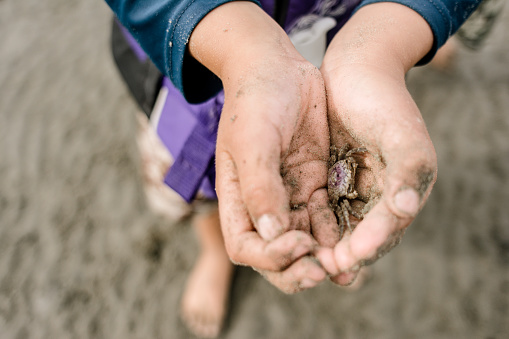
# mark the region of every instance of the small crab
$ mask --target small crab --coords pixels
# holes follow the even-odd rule
[[[342,237],[346,226],[352,232],[352,228],[349,220],[350,214],[359,219],[363,218],[362,214],[352,209],[350,205],[349,200],[357,198],[358,194],[355,188],[355,176],[358,165],[353,155],[357,153],[363,153],[368,151],[364,148],[358,148],[348,149],[351,147],[347,144],[339,149],[332,145],[330,149],[331,155],[329,159],[328,184],[328,194],[331,206],[337,216],[340,228],[340,236]]]

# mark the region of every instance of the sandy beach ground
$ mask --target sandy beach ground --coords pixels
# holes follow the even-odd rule
[[[111,12],[101,0],[1,0],[0,11],[0,339],[48,338],[149,339],[164,338],[192,338],[178,318],[178,305],[185,279],[197,252],[193,233],[187,223],[172,224],[148,210],[141,182],[140,158],[135,139],[137,110],[112,62],[109,46]],[[270,338],[319,339],[342,338],[509,338],[509,5],[505,10],[483,49],[475,53],[461,48],[455,67],[447,73],[425,67],[413,70],[408,78],[410,89],[422,111],[439,156],[439,178],[428,203],[406,234],[401,245],[373,266],[372,276],[360,290],[351,292],[326,283],[292,297],[281,293],[248,267],[236,271],[229,316],[221,338],[239,339]]]

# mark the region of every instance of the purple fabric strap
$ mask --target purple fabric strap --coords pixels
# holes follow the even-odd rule
[[[174,162],[166,176],[164,182],[182,196],[187,202],[191,202],[194,198],[200,189],[207,198],[217,198],[214,188],[215,176],[215,150],[217,135],[217,129],[221,111],[224,101],[224,95],[222,92],[213,99],[198,105],[189,105],[187,112],[195,117],[195,124],[182,146],[180,150],[176,150],[172,153],[175,157]],[[175,93],[169,93],[161,115],[167,118],[175,117],[175,112],[171,111],[178,109],[175,101]],[[171,91],[176,90],[166,77],[162,83]],[[171,136],[163,137],[162,140],[173,137]]]
[[[209,167],[214,166],[213,158],[215,150],[215,143],[208,137],[203,125],[197,124],[185,144],[179,155],[175,160],[170,170],[165,177],[165,183],[182,196],[185,200],[189,202],[193,200]]]

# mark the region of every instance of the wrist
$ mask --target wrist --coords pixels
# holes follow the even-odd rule
[[[433,35],[431,29],[427,23],[418,13],[407,7],[396,3],[383,2],[368,5],[359,9],[333,39],[327,51],[324,62],[325,68],[340,65],[361,65],[373,68],[377,68],[384,72],[401,77],[430,51],[433,43]]]
[[[254,3],[245,1],[236,1],[227,3],[218,7],[205,16],[195,28],[190,38],[189,45],[189,50],[192,56],[219,77],[224,82],[231,77],[238,77],[239,73],[263,59],[267,60],[276,55],[282,57],[300,57],[297,53],[286,34],[276,22]]]

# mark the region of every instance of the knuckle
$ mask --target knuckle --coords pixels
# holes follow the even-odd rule
[[[246,186],[243,192],[245,196],[245,201],[250,201],[257,204],[265,202],[269,193],[263,186],[257,183],[255,184],[246,185]]]
[[[292,264],[292,253],[281,254],[274,250],[269,250],[267,253],[271,261],[272,266],[271,270],[276,271],[281,271],[285,269]]]
[[[437,170],[436,166],[434,167],[423,165],[417,169],[416,174],[417,185],[416,188],[420,196],[424,196],[427,191],[432,188],[437,178]]]
[[[285,281],[282,277],[277,277],[280,279],[276,280],[272,279],[272,280],[273,281],[269,280],[270,282],[284,293],[289,295],[294,294],[302,290],[302,289],[299,282],[292,281],[292,282]]]
[[[228,256],[229,257],[231,262],[237,265],[241,265],[243,264],[240,257],[234,252],[233,252],[227,248],[227,252]]]
[[[226,241],[225,244],[225,248],[228,256],[233,263],[237,265],[245,265],[244,259],[242,253],[242,248],[243,246],[241,244],[242,242],[237,243],[237,246],[235,246],[229,245]]]

